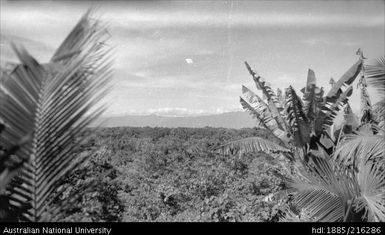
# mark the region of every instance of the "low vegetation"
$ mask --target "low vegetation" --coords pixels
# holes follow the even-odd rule
[[[155,221],[159,222],[174,221],[278,221],[286,201],[272,196],[287,188],[285,183],[286,175],[277,161],[269,155],[262,153],[253,153],[242,156],[236,155],[230,157],[211,151],[225,142],[235,138],[244,138],[257,135],[266,138],[272,138],[266,131],[255,129],[245,129],[237,130],[214,128],[203,128],[199,129],[189,128],[103,128],[97,129],[95,135],[85,144],[81,148],[78,154],[87,154],[91,155],[90,161],[68,178],[64,186],[67,190],[62,194],[61,198],[70,197],[86,184],[91,181],[97,181],[98,189],[85,194],[80,198],[61,216],[60,221]]]

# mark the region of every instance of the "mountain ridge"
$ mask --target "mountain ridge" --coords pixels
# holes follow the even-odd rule
[[[206,127],[217,127],[237,129],[255,127],[256,123],[251,117],[248,113],[240,111],[236,112],[228,112],[219,114],[196,116],[175,117],[169,116],[162,116],[153,114],[149,115],[128,115],[120,116],[102,117],[96,120],[96,122],[91,126],[110,127],[143,127],[147,126],[152,127],[170,127],[168,128],[185,127],[197,128]]]

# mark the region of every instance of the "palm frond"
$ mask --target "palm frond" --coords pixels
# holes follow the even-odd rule
[[[367,82],[369,86],[377,90],[383,99],[384,98],[385,90],[385,56],[382,56],[382,57],[372,60],[367,64],[364,67],[364,73],[366,79],[367,77]]]
[[[346,135],[344,140],[340,146],[335,150],[333,158],[338,162],[348,166],[352,165],[357,168],[362,161],[364,163],[368,161],[380,161],[384,162],[385,142],[384,136],[380,135],[374,135],[371,131],[367,130],[363,130],[354,134]]]
[[[75,26],[58,48],[54,53],[50,61],[53,62],[67,63],[70,62],[72,57],[76,56],[86,47],[90,46],[89,41],[95,40],[97,38],[98,42],[93,46],[97,47],[101,47],[105,43],[105,39],[108,35],[107,29],[103,26],[102,26],[100,21],[91,17],[93,13],[92,9],[89,9],[82,17]]]
[[[358,175],[358,180],[360,187],[360,191],[361,195],[355,202],[355,210],[358,211],[365,210],[364,218],[368,218],[368,222],[385,222],[385,177],[384,164],[376,164],[371,161],[364,164],[360,169]]]
[[[357,189],[358,187],[356,181],[348,174],[346,174],[344,170],[337,167],[328,160],[319,158],[312,158],[313,163],[304,166],[304,168],[298,170],[298,172],[289,183],[289,186],[297,190],[294,202],[299,209],[306,209],[310,216],[317,219],[317,221],[328,222],[342,221],[347,213],[347,203],[358,195]]]
[[[241,155],[247,153],[253,153],[261,151],[268,153],[290,153],[290,149],[287,148],[273,142],[269,140],[258,137],[248,137],[250,138],[240,139],[242,140],[233,141],[219,147],[217,150],[219,152],[226,155],[229,155],[237,153]]]
[[[74,142],[74,137],[82,134],[88,125],[104,111],[105,106],[93,109],[109,91],[109,82],[111,75],[111,64],[109,60],[108,50],[99,43],[105,40],[105,28],[98,26],[99,22],[89,23],[92,21],[87,13],[56,52],[53,58],[62,55],[61,60],[52,60],[61,65],[59,70],[51,70],[38,62],[23,49],[14,48],[22,65],[9,75],[10,79],[6,79],[0,92],[2,100],[0,108],[0,115],[4,119],[6,128],[0,140],[8,148],[28,134],[33,132],[32,141],[21,148],[16,155],[22,158],[30,159],[17,179],[8,186],[11,204],[17,207],[22,203],[29,202],[33,207],[24,214],[28,220],[41,221],[49,208],[58,186],[66,175],[82,163],[82,159],[71,153],[80,143]],[[72,53],[75,50],[79,52]]]
[[[290,86],[286,91],[286,107],[287,119],[290,126],[291,126],[292,134],[294,138],[294,144],[299,147],[305,146],[310,140],[310,131],[311,131],[308,120],[306,116],[303,111],[302,103],[300,99],[296,94],[295,90]]]

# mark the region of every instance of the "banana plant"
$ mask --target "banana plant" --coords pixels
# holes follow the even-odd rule
[[[295,194],[294,203],[299,210],[305,210],[307,219],[317,221],[353,221],[357,220],[376,221],[385,221],[384,176],[380,169],[383,169],[383,157],[385,142],[382,133],[376,125],[360,125],[361,129],[357,130],[358,125],[347,100],[353,93],[352,84],[361,72],[361,78],[369,69],[363,70],[364,64],[364,58],[361,53],[358,61],[349,68],[337,82],[330,80],[331,88],[324,97],[323,88],[317,87],[315,73],[309,68],[306,86],[301,91],[304,96],[300,99],[293,87],[286,88],[284,106],[277,105],[276,98],[270,87],[246,62],[246,66],[256,83],[257,89],[262,91],[268,102],[266,102],[249,89],[242,86],[241,106],[257,119],[258,127],[267,129],[273,135],[281,140],[274,144],[269,140],[256,137],[230,142],[220,147],[220,152],[225,153],[236,150],[242,153],[263,151],[270,153],[278,153],[289,157],[292,170],[292,179],[289,183]],[[344,106],[345,124],[335,137],[334,124],[334,119]],[[384,78],[378,78],[378,72],[373,72],[374,81],[380,80],[384,82]],[[350,126],[350,132],[345,128]],[[293,212],[287,211],[288,216]],[[364,126],[367,130],[363,131]]]
[[[362,67],[362,59],[360,58],[333,86],[325,97],[323,88],[317,87],[315,74],[313,70],[309,69],[306,86],[302,89],[303,97],[302,99],[298,96],[294,88],[291,86],[285,90],[285,98],[284,102],[280,102],[283,96],[277,97],[270,85],[245,62],[246,67],[253,79],[258,90],[262,91],[264,97],[266,101],[260,97],[249,88],[242,86],[242,92],[243,96],[240,97],[240,102],[243,108],[251,114],[257,121],[257,126],[268,130],[274,136],[279,139],[278,143],[285,150],[269,149],[268,150],[282,153],[290,158],[302,156],[308,158],[308,153],[313,147],[321,146],[326,149],[332,148],[336,144],[332,137],[330,129],[337,114],[348,101],[348,97],[352,94],[353,89],[350,85],[354,82]],[[242,152],[247,152],[246,149],[252,151],[267,151],[260,146],[274,146],[269,140],[263,139],[256,139],[252,144],[249,140],[245,144],[241,141],[235,141],[221,146],[220,151],[225,152],[229,149],[237,149]],[[299,154],[300,151],[305,154]],[[343,88],[348,85],[344,90]]]
[[[16,167],[3,167],[1,182],[4,187],[3,193],[9,200],[7,209],[14,211],[28,204],[28,209],[23,210],[18,220],[31,221],[44,221],[53,220],[67,202],[57,203],[54,207],[53,200],[61,193],[60,188],[63,179],[75,169],[84,162],[85,158],[72,153],[82,142],[76,138],[86,131],[87,126],[106,110],[106,105],[101,103],[102,98],[109,92],[110,88],[109,82],[112,74],[110,55],[110,50],[106,43],[109,36],[106,28],[99,20],[91,18],[91,11],[87,11],[56,51],[48,63],[40,63],[23,48],[13,45],[14,50],[20,62],[11,72],[2,72],[2,86],[0,90],[0,117],[3,121],[3,126],[0,138],[0,144],[6,151],[1,156],[1,165],[9,162],[11,157],[20,160]],[[8,177],[10,172],[15,172],[20,168],[15,177]],[[4,180],[12,178],[7,185]]]

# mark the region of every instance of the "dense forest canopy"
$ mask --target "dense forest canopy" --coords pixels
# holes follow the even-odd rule
[[[123,127],[119,128],[98,128],[92,138],[87,141],[76,154],[86,154],[91,155],[89,162],[67,179],[66,183],[63,187],[68,188],[61,197],[69,197],[85,184],[96,180],[96,188],[80,198],[61,216],[60,221],[177,221],[278,221],[282,211],[283,205],[287,204],[286,199],[282,199],[279,194],[281,190],[286,189],[285,180],[285,173],[280,167],[281,163],[267,154],[261,153],[249,154],[242,156],[237,155],[227,156],[211,151],[227,141],[249,137],[257,135],[266,138],[272,138],[266,131],[255,129],[193,128],[178,128]]]

